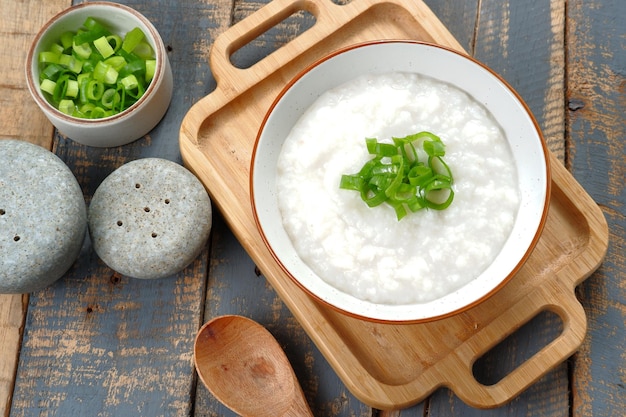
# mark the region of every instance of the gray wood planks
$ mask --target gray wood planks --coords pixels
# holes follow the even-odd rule
[[[425,1],[461,43],[469,53],[502,76],[523,98],[537,119],[551,150],[562,160],[564,155],[564,118],[563,99],[564,77],[564,1],[503,2],[494,0],[438,1]],[[438,390],[423,405],[394,413],[402,417],[423,415],[422,407],[426,407],[429,416],[520,416],[543,415],[567,416],[569,404],[568,363],[563,363],[507,405],[493,410],[478,410],[465,405],[452,393],[445,389]],[[559,335],[561,322],[555,315],[543,315],[533,320],[533,326],[524,326],[487,354],[487,359],[477,362],[475,374],[494,383]]]
[[[205,322],[218,315],[233,314],[246,316],[262,324],[272,333],[284,350],[302,387],[310,407],[315,416],[371,416],[371,409],[359,401],[350,393],[260,272],[227,227],[222,219],[217,216],[211,255],[211,261],[205,315]],[[218,402],[202,384],[198,384],[196,396],[195,416],[233,416],[237,415]]]
[[[170,278],[152,281],[132,280],[114,273],[98,260],[87,241],[78,261],[66,276],[52,287],[31,295],[16,381],[11,416],[59,416],[190,415],[192,407],[192,391],[195,386],[192,358],[192,343],[201,321],[208,261],[208,250],[184,271]],[[60,136],[56,138],[55,151],[70,167],[80,182],[87,201],[104,178],[123,163],[143,157],[160,157],[179,162],[178,128],[190,105],[208,93],[212,83],[205,57],[211,36],[220,30],[223,20],[215,19],[215,15],[228,16],[230,10],[216,11],[215,4],[176,2],[164,2],[161,7],[154,7],[153,1],[125,1],[154,22],[168,47],[176,89],[170,108],[160,125],[147,136],[128,146],[109,149],[96,149],[80,146]]]
[[[218,315],[231,314],[244,315],[264,325],[276,338],[284,349],[301,384],[308,402],[315,416],[372,416],[371,408],[358,401],[347,389],[260,272],[220,217],[216,216],[217,223],[214,234],[204,319],[205,322]],[[282,45],[308,28],[313,24],[314,17],[308,13],[298,12],[235,52],[231,59],[235,67],[246,68],[261,60]],[[202,384],[197,384],[195,416],[233,416],[237,415],[217,401]],[[268,1],[234,1],[232,25],[264,6]]]
[[[626,173],[626,32],[624,21],[626,14],[626,2],[619,0],[568,1],[567,52],[567,104],[568,108],[567,133],[568,144],[567,165],[573,174],[602,209],[609,224],[609,250],[601,268],[581,285],[579,293],[588,316],[588,333],[581,350],[575,355],[573,363],[573,412],[575,416],[623,416],[626,411],[626,293],[625,289],[626,269],[625,245],[626,235],[626,196],[624,192]]]
[[[378,414],[353,398],[260,274],[218,215],[215,224],[210,257],[208,251],[182,274],[156,282],[130,280],[113,273],[96,258],[87,242],[80,260],[66,277],[54,286],[31,296],[11,416],[122,415],[234,415],[216,402],[202,386],[196,388],[191,357],[193,339],[199,325],[214,315],[229,313],[244,314],[265,324],[284,347],[316,416],[366,416]],[[565,0],[505,2],[490,0],[425,0],[466,49],[500,73],[516,88],[535,114],[552,149],[602,207],[611,227],[611,243],[606,261],[579,289],[589,320],[589,332],[581,351],[570,361],[557,368],[508,405],[494,410],[476,410],[466,406],[445,388],[436,392],[428,401],[410,409],[379,414],[383,416],[488,415],[621,416],[626,406],[624,385],[625,301],[622,281],[624,277],[624,142],[614,136],[624,137],[625,54],[623,20],[626,4],[620,0],[567,1],[568,25],[565,29]],[[164,2],[159,8],[147,0],[133,0],[126,2],[152,19],[168,44],[177,87],[167,118],[147,137],[127,147],[105,150],[88,149],[57,135],[54,149],[79,178],[87,201],[105,176],[124,162],[150,155],[180,161],[178,149],[178,125],[191,105],[216,87],[207,62],[209,45],[223,30],[267,2],[242,1]],[[512,342],[497,349],[484,364],[483,373],[497,375],[553,338],[559,322],[548,316],[535,327],[525,327],[512,336]],[[297,16],[295,20],[260,39],[241,59],[259,59],[306,25],[308,16]],[[572,393],[569,389],[568,369],[573,369]]]

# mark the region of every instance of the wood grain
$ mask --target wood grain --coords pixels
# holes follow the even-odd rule
[[[565,0],[542,0],[533,2],[531,8],[527,2],[503,2],[495,0],[482,0],[475,41],[475,57],[484,62],[505,78],[527,103],[538,121],[551,150],[562,163],[564,159],[564,41]]]
[[[192,340],[199,325],[212,316],[228,312],[243,313],[266,325],[284,347],[316,415],[397,417],[438,416],[621,416],[626,408],[625,390],[626,300],[624,293],[625,247],[624,198],[626,85],[623,20],[626,3],[620,0],[567,1],[425,0],[463,47],[498,71],[517,89],[536,115],[553,152],[570,170],[601,207],[610,226],[610,246],[604,265],[578,289],[588,317],[588,333],[580,350],[568,363],[557,367],[511,403],[492,410],[478,410],[466,406],[450,391],[441,389],[422,404],[400,411],[377,411],[360,402],[349,391],[300,324],[244,250],[251,240],[232,232],[220,214],[216,214],[210,248],[183,273],[160,282],[137,282],[113,273],[96,258],[87,241],[80,260],[65,278],[49,289],[32,295],[0,296],[0,416],[133,415],[164,415],[231,416],[201,385],[196,388],[190,354]],[[270,0],[204,0],[181,2],[138,0],[123,1],[149,16],[166,40],[178,88],[165,119],[150,135],[129,146],[99,151],[75,145],[70,139],[54,135],[53,129],[28,95],[23,78],[23,62],[28,44],[42,23],[69,4],[71,0],[0,0],[0,38],[5,46],[0,52],[5,69],[0,87],[0,136],[27,140],[53,150],[70,166],[82,185],[87,201],[107,174],[126,161],[152,155],[181,162],[177,141],[182,118],[192,105],[217,88],[208,60],[208,52],[216,37],[232,25],[258,10]],[[479,363],[484,377],[493,379],[554,337],[562,323],[552,314],[517,331]],[[311,24],[309,15],[303,13],[256,39],[237,58],[243,66],[255,63]],[[573,221],[554,252],[578,246],[575,235],[581,231]],[[242,128],[234,126],[228,134],[236,136]],[[564,269],[572,257],[559,258]],[[332,325],[323,325],[315,331],[326,332]],[[412,364],[397,369],[400,377]],[[351,0],[331,0],[337,4],[348,4]],[[236,154],[241,161],[250,155]]]
[[[10,409],[15,376],[25,317],[28,300],[28,295],[3,295],[0,295],[0,351],[2,354],[2,360],[0,363],[0,415],[7,417]]]
[[[451,6],[437,2],[427,2],[440,18],[458,39],[462,39],[454,32],[455,28],[472,28],[470,33],[464,32],[466,50],[501,73],[518,90],[538,119],[551,150],[563,161],[564,157],[563,118],[563,103],[564,71],[563,66],[564,2],[538,2],[529,10],[527,4],[486,1],[471,1]],[[473,409],[462,402],[450,391],[440,390],[427,400],[428,414],[433,416],[510,415],[528,415],[543,414],[567,416],[568,401],[567,364],[563,364],[531,387],[510,403],[492,412]],[[479,361],[478,366],[487,367],[478,372],[498,373],[516,366],[535,351],[549,342],[558,334],[558,319],[554,316],[542,317],[532,326],[524,326],[489,353],[488,361]],[[422,409],[414,407],[393,414],[399,416],[413,416],[422,415]],[[523,404],[534,403],[532,411],[525,412]],[[447,11],[453,9],[457,20],[451,19]],[[534,49],[532,55],[525,52],[529,47]],[[480,4],[480,9],[467,10]],[[537,61],[541,62],[540,67],[532,64]],[[543,333],[537,333],[536,327],[542,329]]]
[[[432,11],[468,53],[473,56],[474,54],[477,27],[480,0],[425,0],[424,2]]]
[[[48,1],[43,4],[36,0],[17,2],[9,0],[0,0],[0,9],[3,15],[0,33],[0,60],[4,67],[0,84],[0,139],[18,139],[37,144],[51,150],[53,130],[52,126],[30,97],[24,77],[26,57],[29,46],[40,27],[50,18],[69,4],[69,0],[60,0]],[[11,404],[15,376],[28,300],[28,295],[12,295],[0,294],[0,350],[2,357],[0,364],[0,416],[8,416]]]
[[[346,388],[265,278],[257,268],[219,214],[217,215],[211,250],[211,260],[204,322],[224,314],[238,314],[251,318],[265,326],[278,341],[285,351],[315,416],[356,416],[366,417],[371,415],[371,409],[356,399]],[[237,415],[216,400],[201,383],[197,385],[195,411],[195,416],[221,416],[228,417]]]
[[[0,51],[0,60],[3,64],[3,78],[0,86],[2,93],[0,97],[0,130],[2,138],[11,138],[29,141],[50,149],[52,137],[52,127],[48,121],[31,98],[26,86],[25,77],[25,67],[27,51],[34,37],[42,25],[55,14],[62,10],[70,4],[70,0],[55,0],[47,1],[42,6],[38,0],[28,0],[17,2],[10,0],[0,0],[0,9],[3,15],[0,34],[3,42],[3,47]]]
[[[210,269],[204,318],[205,322],[213,317],[226,314],[241,314],[254,319],[268,328],[283,347],[301,384],[310,406],[316,416],[371,416],[371,409],[356,399],[346,388],[285,305],[233,235],[221,216],[217,214],[212,244]],[[256,37],[232,55],[233,65],[244,68],[254,65],[283,45],[312,26],[314,19],[312,14],[300,12],[295,13],[272,28]],[[197,385],[195,415],[200,416],[214,415],[225,416],[236,415],[212,397],[202,384]],[[265,4],[253,1],[235,1],[230,26],[241,21]]]
[[[50,416],[92,415],[109,416],[134,415],[165,416],[189,416],[193,405],[190,400],[195,381],[192,353],[193,340],[200,323],[206,284],[208,250],[182,272],[166,279],[149,281],[129,279],[113,272],[97,258],[87,239],[78,261],[65,277],[47,289],[31,294],[11,409],[11,416],[45,415]],[[214,4],[172,2],[156,8],[151,1],[129,1],[125,3],[145,14],[155,25],[164,39],[175,77],[176,90],[170,107],[162,122],[147,136],[125,147],[103,149],[81,146],[62,136],[55,136],[55,151],[77,177],[87,201],[104,178],[123,163],[142,157],[160,157],[180,162],[180,155],[176,138],[180,122],[190,103],[207,93],[211,86],[199,82],[209,70],[203,58],[207,49],[207,33],[220,31],[214,20]]]
[[[567,88],[568,120],[567,127],[568,149],[568,164],[573,174],[585,187],[601,207],[609,223],[610,245],[608,255],[601,269],[581,286],[579,294],[589,315],[588,337],[573,361],[573,411],[575,416],[595,415],[612,417],[623,416],[626,409],[626,272],[626,196],[624,192],[624,182],[626,178],[626,58],[626,42],[623,17],[626,13],[626,3],[622,1],[575,1],[568,1],[567,54],[568,81]]]
[[[362,2],[354,7],[333,8],[333,20],[304,35],[244,72],[235,71],[228,61],[228,53],[272,22],[291,2],[275,2],[270,6],[230,29],[217,39],[211,57],[212,67],[218,81],[218,89],[195,105],[185,118],[181,132],[181,148],[185,162],[206,184],[235,234],[348,387],[364,402],[377,407],[404,407],[418,402],[441,385],[450,386],[466,403],[476,407],[492,407],[501,405],[527,387],[548,369],[566,359],[580,343],[584,329],[584,314],[580,305],[574,298],[573,287],[597,266],[606,248],[606,225],[595,206],[554,157],[553,164],[554,191],[550,216],[535,254],[515,278],[497,294],[464,314],[435,322],[406,326],[372,324],[342,315],[315,303],[291,282],[273,260],[256,232],[249,205],[248,172],[253,141],[264,113],[282,85],[298,70],[321,54],[341,45],[380,36],[429,38],[457,48],[455,40],[438,28],[438,22],[418,5]],[[559,314],[566,323],[563,334],[497,384],[488,386],[476,384],[467,367],[490,348],[539,312],[557,305]],[[549,278],[555,276],[562,277],[549,285]],[[423,17],[411,22],[407,15]],[[404,7],[417,7],[409,13]],[[406,24],[396,25],[401,18]],[[582,269],[576,272],[578,261]]]
[[[525,2],[481,1],[475,29],[474,56],[501,74],[520,94],[527,103],[538,121],[551,151],[562,162],[564,158],[564,82],[564,41],[565,1],[535,1],[530,9]],[[544,315],[537,318],[533,326],[524,326],[508,338],[506,343],[498,346],[491,351],[489,359],[476,363],[487,380],[489,374],[503,373],[507,369],[513,369],[540,348],[551,342],[559,333],[560,319],[555,315]],[[513,413],[523,404],[534,404],[533,410],[519,415],[533,415],[538,412],[550,415],[561,415],[566,416],[569,402],[568,365],[563,363],[498,412]],[[481,415],[481,411],[468,407],[448,392],[438,392],[431,398],[429,410],[434,415],[451,415],[468,416]]]

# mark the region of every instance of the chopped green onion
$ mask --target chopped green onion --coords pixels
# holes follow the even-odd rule
[[[107,37],[104,35],[93,41],[93,43],[95,47],[102,56],[103,58],[107,58],[113,55],[114,51],[113,47],[108,43]]]
[[[445,155],[445,146],[439,137],[429,132],[421,132],[401,138],[392,138],[393,144],[383,143],[374,138],[365,138],[367,151],[374,157],[367,161],[358,173],[343,175],[339,185],[341,189],[358,191],[362,199],[370,208],[386,203],[394,209],[397,219],[401,220],[410,212],[415,212],[425,208],[442,210],[450,206],[454,197],[452,172],[443,159]],[[426,156],[425,161],[420,160],[420,146]]]
[[[124,89],[127,94],[136,99],[142,96],[145,90],[143,84],[135,75],[131,74],[123,78],[120,82]]]
[[[98,61],[94,68],[93,69],[93,76],[92,74],[93,79],[97,80],[98,81],[103,81],[109,66],[103,61]]]
[[[78,97],[79,90],[79,86],[77,81],[72,79],[68,79],[67,81],[67,85],[66,89],[65,96],[66,97],[74,99],[74,98]]]
[[[145,61],[145,81],[149,83],[153,78],[156,70],[156,60],[154,59],[149,59]]]
[[[59,110],[64,113],[69,115],[73,114],[75,109],[75,105],[73,101],[68,99],[64,99],[59,102]]]
[[[87,82],[86,91],[86,96],[89,101],[98,101],[101,99],[104,92],[104,85],[102,82],[95,80],[91,80]]]
[[[111,109],[115,106],[120,102],[120,94],[114,88],[110,88],[106,90],[105,90],[102,96],[101,101],[102,105],[106,108]]]
[[[56,85],[52,95],[55,102],[60,102],[66,95],[67,86],[69,78],[69,75],[65,74],[60,77],[56,83]]]
[[[63,32],[58,41],[47,50],[40,52],[38,58],[40,69],[39,81],[41,90],[51,104],[64,113],[83,118],[96,118],[107,117],[125,110],[134,104],[144,93],[147,87],[154,77],[156,66],[153,49],[146,41],[144,32],[139,28],[134,28],[123,36],[113,33],[103,24],[93,17],[88,17],[80,28]]]
[[[106,84],[111,85],[116,84],[118,76],[118,72],[113,67],[109,65],[104,61],[99,61],[96,65],[93,72],[93,78],[98,81],[102,82]]]
[[[108,34],[109,32],[106,27],[99,22],[93,17],[88,17],[83,24],[83,25],[86,30],[80,30],[74,39],[81,43],[92,42],[104,35]]]
[[[87,17],[83,25],[87,30],[94,31],[104,31],[105,27],[93,17]]]
[[[121,80],[121,83],[127,91],[131,91],[137,89],[139,84],[137,78],[132,74],[125,77]]]
[[[123,57],[119,56],[116,55],[109,58],[104,61],[104,63],[110,66],[115,69],[118,73],[127,65],[126,61]]]
[[[59,57],[58,64],[68,69],[74,73],[79,74],[82,70],[83,62],[72,55],[65,54],[61,54]]]
[[[89,99],[87,97],[87,86],[89,82],[92,78],[92,73],[82,73],[77,76],[77,80],[79,88],[79,102],[84,104],[89,102]]]
[[[85,115],[84,117],[86,118],[90,118],[91,112],[95,109],[96,105],[92,103],[85,103],[87,104],[83,104],[79,109],[79,112]]]
[[[44,79],[40,84],[40,89],[45,92],[51,95],[53,94],[56,87],[56,82],[55,82],[50,79]]]
[[[74,41],[73,44],[73,52],[80,58],[85,60],[89,58],[92,52],[92,50],[91,46],[87,42],[79,44]]]
[[[59,76],[65,72],[65,68],[58,64],[48,64],[45,68],[40,75],[40,82],[44,79],[48,79],[53,81],[57,80]]]
[[[73,39],[75,35],[75,33],[70,31],[65,31],[67,32],[62,33],[60,39],[62,47],[64,52],[70,50],[72,47],[73,43]]]
[[[128,62],[124,67],[120,69],[120,76],[124,77],[130,74],[135,74],[139,73],[139,74],[143,73],[146,69],[146,62],[136,59]]]
[[[145,60],[148,59],[152,58],[154,55],[152,48],[149,44],[145,42],[141,42],[133,51],[133,53],[137,55],[140,58]]]
[[[59,63],[60,54],[59,54],[54,51],[41,51],[39,55],[39,64]]]
[[[123,42],[121,37],[115,34],[114,34],[107,36],[107,40],[109,44],[113,49],[114,52],[117,52],[121,47]]]
[[[95,106],[91,112],[90,117],[90,118],[95,119],[100,118],[107,117],[108,113],[101,107],[97,106],[96,107]]]
[[[124,38],[122,45],[122,49],[128,53],[131,53],[144,39],[145,35],[141,29],[137,27],[128,32]]]

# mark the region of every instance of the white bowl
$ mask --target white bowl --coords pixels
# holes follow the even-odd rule
[[[151,22],[134,9],[120,4],[108,2],[93,2],[76,5],[60,12],[44,25],[36,36],[29,50],[26,65],[26,76],[28,88],[35,101],[53,125],[61,132],[76,142],[95,147],[111,147],[127,144],[145,135],[158,124],[169,107],[173,90],[173,79],[170,63],[161,37]],[[122,36],[135,27],[142,29],[156,56],[156,68],[154,78],[140,99],[126,110],[116,115],[99,119],[83,119],[66,115],[50,104],[45,97],[39,87],[39,71],[38,56],[41,51],[49,50],[52,43],[57,42],[64,31],[79,29],[88,17],[93,17],[119,35]]]
[[[333,53],[305,69],[285,87],[269,110],[260,129],[254,148],[251,167],[251,189],[253,212],[260,232],[269,250],[285,272],[302,288],[318,300],[344,313],[364,319],[383,322],[420,322],[438,319],[464,311],[482,301],[497,291],[516,274],[530,255],[540,236],[548,212],[550,187],[549,153],[536,121],[522,100],[505,81],[488,68],[470,57],[439,46],[413,41],[378,41],[351,46]],[[463,90],[488,109],[502,128],[508,141],[517,167],[520,195],[520,207],[511,233],[500,252],[482,274],[454,292],[429,302],[399,305],[379,304],[362,300],[338,290],[319,277],[300,259],[283,225],[277,201],[276,182],[276,166],[283,142],[299,118],[322,93],[363,74],[401,72],[418,73],[452,84]]]

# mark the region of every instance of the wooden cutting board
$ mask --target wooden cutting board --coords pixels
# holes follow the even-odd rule
[[[420,0],[355,0],[342,7],[328,0],[276,0],[229,29],[216,40],[210,53],[210,64],[217,83],[217,89],[195,104],[184,118],[180,133],[180,147],[185,165],[200,178],[236,236],[351,392],[366,404],[381,409],[403,408],[418,403],[439,387],[447,386],[467,404],[483,408],[499,406],[509,401],[571,355],[581,344],[586,332],[585,313],[573,290],[600,265],[608,246],[607,224],[599,208],[556,158],[552,157],[552,194],[549,214],[542,236],[533,253],[522,269],[502,290],[472,309],[452,317],[427,323],[405,325],[372,323],[344,315],[317,303],[286,276],[267,250],[256,227],[251,208],[249,184],[251,154],[256,136],[266,111],[285,84],[307,65],[336,49],[354,43],[377,39],[413,39],[436,43],[460,50],[461,46],[427,7]],[[495,384],[486,386],[478,382],[472,372],[474,362],[514,331],[543,311],[556,313],[563,322],[563,332],[537,353]],[[235,68],[230,61],[230,56],[259,35],[300,10],[306,10],[316,17],[316,25],[248,69]]]

